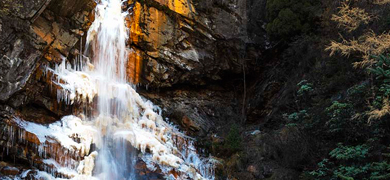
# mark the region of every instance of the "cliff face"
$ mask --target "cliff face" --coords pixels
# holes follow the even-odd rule
[[[267,43],[265,32],[261,27],[264,23],[265,9],[265,1],[205,1],[169,0],[128,1],[134,12],[129,21],[131,29],[131,47],[135,50],[133,58],[142,56],[136,60],[129,60],[129,72],[140,73],[141,77],[130,73],[135,82],[152,87],[171,87],[178,84],[205,85],[209,82],[220,80],[227,74],[237,74],[242,73],[244,63],[253,64],[253,60],[259,57],[260,51],[247,53],[253,48],[264,49]],[[249,55],[252,61],[245,62]]]
[[[1,16],[1,30],[0,38],[2,42],[0,46],[2,59],[1,84],[1,101],[5,102],[13,95],[24,87],[34,71],[41,63],[43,59],[50,61],[54,60],[59,61],[62,57],[66,57],[70,55],[73,48],[83,32],[88,28],[89,15],[94,6],[92,2],[88,1],[69,1],[69,4],[64,1],[45,1],[41,0],[24,2],[25,1],[13,1],[8,0],[2,1]]]
[[[244,85],[245,74],[253,73],[259,71],[257,65],[262,57],[262,52],[270,46],[265,31],[262,27],[265,23],[265,9],[266,1],[210,1],[164,0],[159,1],[148,0],[144,1],[129,1],[127,6],[131,9],[132,14],[129,19],[129,23],[131,38],[129,43],[132,51],[129,61],[128,70],[129,79],[140,86],[140,91],[147,97],[166,109],[167,116],[181,124],[187,129],[195,130],[197,135],[204,136],[229,123],[240,123],[242,119],[242,99],[244,95]]]
[[[52,92],[56,90],[42,77],[46,65],[61,62],[64,57],[71,58],[78,54],[78,42],[91,23],[90,15],[95,5],[93,1],[87,0],[83,1],[77,0],[72,1],[50,0],[14,1],[6,0],[0,3],[0,103],[0,124],[1,130],[0,134],[1,154],[2,158],[0,176],[6,176],[21,175],[24,170],[30,169],[30,171],[25,171],[24,178],[32,178],[35,169],[46,170],[52,169],[59,176],[67,176],[57,171],[53,164],[43,162],[44,158],[57,157],[58,162],[65,163],[85,156],[78,157],[77,153],[71,153],[64,148],[56,141],[47,142],[47,146],[43,149],[37,147],[43,143],[38,134],[28,132],[17,120],[22,119],[44,125],[58,121],[62,115],[70,114],[70,107],[61,106]]]
[[[281,157],[270,152],[279,151],[293,145],[295,139],[289,139],[286,134],[292,134],[296,137],[303,136],[293,129],[286,129],[278,135],[250,134],[257,126],[248,125],[247,129],[240,129],[247,141],[244,154],[225,153],[225,148],[218,146],[226,143],[226,139],[233,124],[245,123],[247,111],[254,110],[247,103],[247,99],[254,97],[253,104],[268,103],[280,88],[275,82],[262,82],[253,93],[247,94],[246,83],[258,81],[260,72],[259,65],[264,58],[262,52],[271,47],[264,29],[266,0],[260,0],[130,0],[122,7],[130,13],[127,20],[130,31],[130,38],[128,43],[130,50],[127,73],[131,82],[139,85],[140,93],[164,109],[165,116],[178,124],[189,134],[198,138],[200,147],[204,147],[215,156],[223,157],[225,165],[218,170],[220,178],[258,179],[271,177],[289,179],[296,177],[296,171],[289,169],[299,160],[292,160],[293,164],[282,166],[285,161],[290,162],[289,158]],[[80,40],[93,20],[92,11],[95,4],[92,0],[33,0],[29,1],[5,0],[0,8],[0,108],[1,128],[17,128],[9,119],[15,116],[34,122],[45,124],[57,121],[62,116],[78,110],[77,106],[67,106],[57,102],[53,88],[43,74],[44,66],[58,64],[64,56],[71,60],[79,54]],[[35,167],[43,168],[33,163],[39,162],[39,155],[27,157],[27,154],[37,154],[33,148],[23,150],[24,143],[10,151],[19,166],[31,161]],[[10,135],[18,131],[3,132],[0,147],[11,148]],[[9,162],[5,166],[12,164],[12,157],[2,150],[4,161]],[[29,135],[28,142],[37,143],[35,135]],[[292,152],[282,152],[283,156],[302,149],[293,148]],[[270,92],[261,98],[257,96],[263,92]],[[5,175],[13,175],[6,171],[0,171]],[[275,160],[262,160],[272,156]],[[263,116],[267,113],[259,112]]]
[[[206,0],[195,1],[179,0],[148,0],[144,1],[129,1],[128,5],[134,11],[128,23],[131,28],[131,37],[130,46],[134,50],[129,62],[128,73],[133,82],[139,84],[139,91],[146,97],[164,109],[164,115],[181,126],[183,130],[198,139],[198,145],[214,156],[220,157],[223,165],[217,170],[219,179],[231,178],[246,179],[297,179],[299,175],[297,168],[301,162],[306,160],[309,151],[307,145],[308,141],[300,131],[294,128],[286,128],[279,131],[264,132],[256,131],[261,126],[267,123],[270,114],[274,113],[274,105],[280,103],[280,94],[286,92],[280,81],[275,77],[280,76],[279,72],[269,72],[268,69],[273,69],[277,64],[269,63],[272,46],[264,29],[266,21],[265,13],[266,1],[250,1],[246,0],[230,1]],[[235,124],[243,124],[238,132],[234,133]],[[236,145],[240,146],[241,153],[236,153],[235,149],[231,147]],[[233,140],[235,137],[243,139],[241,144]]]

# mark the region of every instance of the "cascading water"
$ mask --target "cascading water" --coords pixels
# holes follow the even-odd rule
[[[91,27],[88,34],[86,47],[91,47],[92,60],[94,69],[90,72],[96,79],[96,89],[98,93],[97,108],[98,116],[95,120],[100,130],[102,138],[102,144],[97,161],[95,171],[100,179],[134,179],[134,175],[130,168],[135,164],[128,164],[126,156],[130,154],[126,149],[125,142],[122,138],[118,139],[114,139],[114,135],[113,126],[115,122],[111,121],[115,119],[123,123],[128,116],[127,112],[129,108],[126,95],[126,74],[125,69],[126,65],[127,53],[126,43],[128,35],[125,25],[125,15],[121,9],[121,1],[117,0],[103,0],[97,6],[95,20]]]
[[[135,91],[134,86],[127,83],[126,74],[126,65],[129,49],[125,46],[129,34],[125,24],[125,18],[127,14],[121,11],[122,0],[100,0],[96,8],[95,20],[88,33],[85,56],[90,58],[79,58],[80,62],[76,63],[73,67],[65,61],[54,69],[47,68],[47,73],[52,75],[54,85],[59,87],[57,91],[58,100],[71,104],[78,102],[90,103],[96,100],[96,105],[92,113],[84,113],[88,116],[81,115],[83,122],[75,116],[67,116],[71,119],[77,119],[78,127],[91,127],[90,133],[83,133],[90,137],[87,142],[96,144],[98,152],[89,153],[89,147],[83,147],[88,150],[84,154],[91,154],[78,164],[77,171],[81,177],[94,177],[100,179],[136,179],[134,164],[137,158],[137,153],[136,149],[140,151],[142,160],[146,163],[148,169],[154,171],[159,167],[167,179],[214,179],[214,168],[216,161],[211,158],[202,158],[197,154],[191,138],[178,131],[173,125],[164,121],[161,115],[161,110],[150,102],[144,99]]]

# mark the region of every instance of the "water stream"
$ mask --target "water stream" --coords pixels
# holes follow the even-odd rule
[[[78,162],[74,178],[121,179],[137,179],[134,167],[138,157],[146,163],[148,169],[152,171],[160,169],[167,179],[214,179],[214,170],[216,161],[211,158],[203,158],[198,155],[192,138],[185,135],[161,116],[161,109],[139,95],[136,91],[134,85],[128,83],[126,76],[126,69],[129,49],[126,45],[129,33],[125,25],[125,18],[128,14],[122,11],[122,0],[100,0],[96,8],[95,20],[88,32],[85,54],[79,57],[77,62],[72,65],[64,58],[63,63],[52,69],[48,68],[46,73],[52,75],[53,83],[57,87],[57,97],[59,102],[64,102],[68,104],[95,104],[92,112],[67,116],[66,120],[56,126],[63,128],[65,123],[70,124],[66,127],[71,131],[76,128],[83,129],[72,134],[79,132],[78,137],[83,145],[78,149],[84,149],[85,156],[83,161]],[[65,145],[65,138],[59,136],[56,140]],[[96,146],[96,152],[89,152],[91,143]],[[25,129],[31,128],[32,124],[24,124]],[[44,130],[48,133],[54,133],[49,130]]]

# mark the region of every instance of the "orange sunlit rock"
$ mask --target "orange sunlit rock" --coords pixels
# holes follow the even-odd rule
[[[55,61],[57,62],[61,61],[62,56],[60,52],[51,47],[50,47],[44,55],[45,59],[49,61]]]
[[[31,27],[34,32],[37,35],[43,40],[47,43],[47,45],[51,44],[53,42],[54,38],[53,34],[50,32],[52,28],[48,21],[41,17],[39,17],[34,23]]]
[[[131,17],[126,19],[127,27],[129,28],[130,32],[130,37],[129,39],[130,43],[134,44],[138,44],[141,40],[144,35],[140,26],[141,19],[141,15],[143,8],[141,4],[137,2],[136,1],[134,8],[133,7],[133,12]],[[136,84],[140,83],[140,77],[142,65],[142,57],[139,50],[133,48],[134,50],[129,52],[129,57],[127,67],[127,74],[128,78],[131,83]],[[130,4],[133,1],[129,1]]]
[[[134,7],[133,10],[133,14],[130,19],[128,19],[127,25],[130,30],[130,41],[135,44],[139,43],[139,41],[142,35],[142,31],[140,25],[141,15],[142,7],[140,3],[136,2]]]
[[[131,83],[136,84],[140,83],[140,76],[142,69],[142,57],[138,50],[137,49],[135,50],[130,52],[129,57],[127,68],[127,74],[129,79]]]
[[[31,143],[37,145],[39,145],[44,142],[40,142],[37,136],[36,135],[29,132],[25,131],[25,140],[26,140]]]
[[[126,19],[126,24],[130,31],[129,43],[138,47],[148,48],[148,55],[155,58],[158,58],[160,54],[160,48],[171,41],[177,31],[174,20],[167,13],[164,9],[158,9],[155,7],[149,7],[133,0],[129,0],[128,4],[134,4],[131,17]],[[184,0],[154,0],[159,4],[183,16],[190,18],[196,13],[192,1]],[[142,68],[143,57],[141,55],[140,51],[133,48],[135,52],[131,52],[130,55],[127,70],[129,81],[135,84],[140,83],[140,79]]]
[[[179,14],[183,15],[187,17],[190,17],[190,14],[195,13],[195,9],[193,5],[192,6],[192,1],[186,0],[154,0],[164,6],[167,6],[170,10],[174,11]]]
[[[173,24],[168,18],[166,14],[165,13],[154,8],[149,8],[148,11],[150,21],[147,25],[148,35],[145,41],[150,42],[154,50],[156,50],[164,44],[166,44],[168,40],[172,38],[172,36],[171,35],[174,29]]]

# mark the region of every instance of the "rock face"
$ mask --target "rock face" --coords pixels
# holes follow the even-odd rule
[[[41,143],[35,134],[28,132],[16,124],[13,119],[22,119],[39,124],[47,124],[60,120],[60,115],[69,114],[70,107],[63,107],[56,99],[49,84],[47,84],[42,76],[44,65],[53,64],[60,61],[66,57],[70,58],[77,54],[77,43],[88,28],[92,20],[90,16],[95,5],[94,1],[86,0],[71,0],[67,1],[57,0],[33,0],[29,1],[11,0],[1,1],[0,12],[0,105],[0,132],[1,154],[2,160],[7,162],[0,162],[0,176],[10,176],[19,175],[24,178],[31,178],[34,173],[31,169],[53,171],[59,177],[67,176],[57,171],[53,164],[42,163],[42,160],[52,157],[58,157],[57,162],[66,163],[67,160],[82,158],[67,152],[55,141],[48,142],[47,149],[39,149]],[[69,3],[69,7],[63,3]]]
[[[148,90],[140,92],[146,97],[163,108],[164,115],[180,125],[183,130],[192,135],[199,138],[199,144],[207,146],[211,145],[211,152],[216,156],[223,156],[225,150],[217,147],[230,143],[226,139],[233,124],[241,124],[246,121],[247,130],[241,128],[241,132],[259,128],[259,124],[265,124],[269,116],[274,110],[273,104],[281,98],[277,96],[283,85],[271,80],[278,74],[259,72],[264,68],[271,68],[275,65],[264,60],[263,52],[271,47],[264,29],[266,21],[266,1],[242,0],[235,1],[205,0],[196,1],[178,0],[146,0],[144,1],[129,1],[128,6],[132,7],[132,15],[129,19],[129,25],[131,32],[130,46],[134,50],[129,60],[128,73],[133,82],[141,85],[141,89],[146,86]],[[300,164],[310,157],[307,149],[308,143],[303,134],[293,129],[285,129],[275,132],[278,135],[270,135],[264,132],[254,136],[244,134],[241,153],[225,156],[225,166],[220,168],[223,175],[218,178],[259,179],[298,179]],[[250,88],[244,83],[253,84]]]
[[[131,45],[137,57],[141,55],[140,59],[129,61],[129,72],[141,73],[141,77],[130,73],[130,77],[137,83],[141,83],[150,87],[170,87],[177,84],[205,85],[209,81],[220,80],[224,75],[241,73],[246,63],[251,64],[255,61],[245,61],[250,46],[264,48],[266,44],[266,36],[260,24],[264,23],[259,17],[265,16],[265,1],[217,1],[203,0],[199,1],[177,0],[148,0],[144,1],[128,1],[134,12],[129,21],[131,29]],[[258,58],[261,54],[257,53],[248,53]]]
[[[254,119],[267,115],[271,105],[281,85],[273,82],[265,81],[258,84],[247,93],[247,82],[254,83],[264,77],[260,75],[259,61],[263,60],[263,52],[270,47],[266,33],[263,28],[266,22],[266,0],[128,0],[122,7],[129,12],[127,21],[130,32],[129,46],[130,52],[127,69],[130,82],[138,84],[140,93],[162,108],[164,116],[177,124],[190,135],[202,140],[198,144],[224,143],[224,139],[219,137],[226,137],[232,124],[244,123],[249,110],[254,117],[248,117]],[[78,110],[76,106],[68,106],[56,100],[55,89],[44,75],[45,66],[55,66],[65,57],[72,59],[77,56],[83,43],[80,39],[84,36],[93,19],[92,12],[95,2],[91,0],[2,0],[0,7],[0,127],[9,127],[8,120],[13,116],[41,124],[47,124],[58,120],[62,116]],[[234,154],[224,158],[228,165],[221,167],[221,178],[258,179],[297,179],[297,171],[291,167],[300,163],[308,153],[303,149],[294,147],[289,151],[284,151],[295,143],[305,147],[306,140],[300,140],[301,134],[293,130],[285,130],[287,135],[283,136],[284,131],[274,136],[269,136],[263,132],[254,136],[246,136],[245,148],[241,155]],[[0,175],[9,175],[20,174],[28,162],[38,163],[41,158],[32,148],[26,150],[22,143],[9,152],[17,160],[15,165],[12,158],[5,158],[4,163],[0,162]],[[142,177],[161,178],[158,173],[154,174],[145,170],[145,165],[140,162],[137,171]],[[0,147],[9,147],[9,139],[1,131]],[[300,156],[295,159],[289,159],[289,155],[299,152]],[[34,144],[35,137],[31,136],[29,140]],[[246,124],[250,130],[253,124]]]
[[[200,88],[195,91],[190,89],[183,89],[169,90],[157,93],[153,92],[142,92],[143,95],[160,106],[164,108],[163,111],[164,115],[177,124],[180,125],[183,130],[194,136],[204,137],[211,134],[222,130],[224,125],[235,122],[231,120],[240,120],[240,115],[235,106],[239,106],[239,102],[235,101],[234,93],[225,90],[221,88],[205,87],[207,88]]]
[[[58,6],[65,1],[55,0],[16,1],[6,0],[0,10],[0,39],[2,42],[0,45],[1,68],[0,73],[0,100],[5,102],[13,95],[24,87],[36,68],[42,63],[42,58],[51,61],[58,61],[62,58],[68,56],[80,38],[80,34],[87,29],[90,22],[89,15],[94,6],[93,1],[66,1],[66,2],[78,4],[74,6]]]

